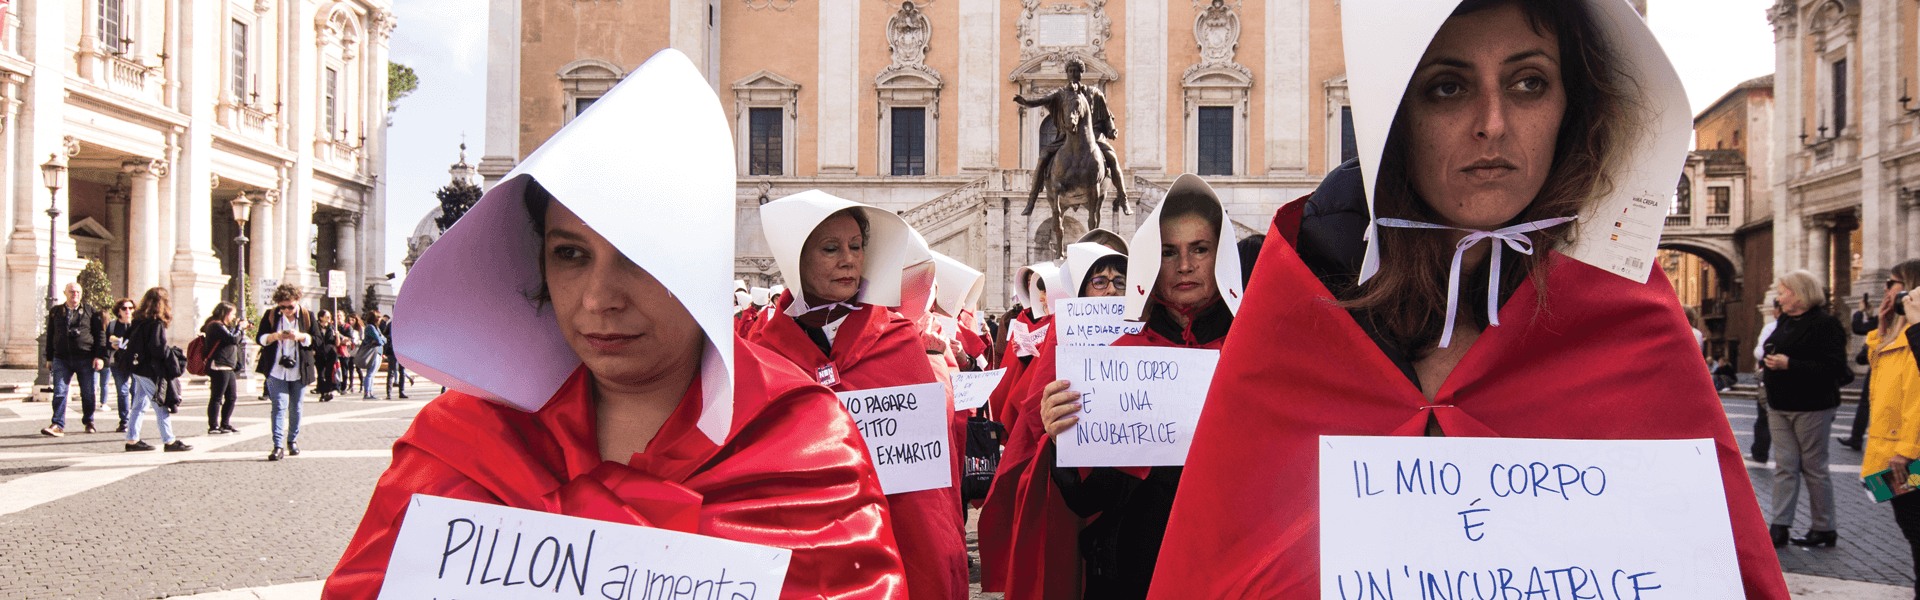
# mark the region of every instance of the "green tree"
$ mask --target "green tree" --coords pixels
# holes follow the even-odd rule
[[[82,303],[99,311],[106,312],[114,303],[111,284],[107,277],[104,267],[99,261],[90,259],[78,277],[78,282],[83,290]]]
[[[365,289],[362,301],[362,306],[363,310],[377,310],[380,305],[376,285],[369,284]]]
[[[419,80],[414,70],[406,65],[394,62],[389,62],[388,75],[389,79],[388,96],[389,108],[387,117],[390,125],[392,113],[396,111],[398,101],[416,91],[419,85]]]
[[[457,179],[435,193],[442,207],[442,215],[436,218],[436,223],[442,232],[451,228],[485,193],[480,187],[469,182]]]

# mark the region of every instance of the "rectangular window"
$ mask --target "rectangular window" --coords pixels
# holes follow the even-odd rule
[[[249,33],[247,24],[236,20],[231,23],[231,37],[230,41],[231,63],[231,92],[236,102],[241,102],[246,99],[248,91],[247,81],[249,73]]]
[[[98,36],[102,44],[116,54],[126,51],[124,37],[126,32],[123,26],[124,0],[99,0],[97,5],[98,13]]]
[[[1708,187],[1709,199],[1709,215],[1727,215],[1730,211],[1730,202],[1731,198],[1730,187],[1720,186]]]
[[[1211,175],[1232,175],[1233,144],[1232,107],[1199,107],[1198,128],[1198,165],[1197,174],[1204,176]]]
[[[1847,59],[1839,59],[1832,64],[1832,84],[1833,136],[1841,136],[1847,124]]]
[[[912,108],[893,108],[891,112],[891,174],[897,176],[925,175],[925,109],[917,106]]]
[[[332,68],[325,68],[324,73],[325,80],[323,84],[323,107],[326,129],[328,136],[334,139],[340,139],[345,137],[338,124],[337,100],[338,96],[338,72]]]
[[[1352,110],[1350,106],[1342,106],[1341,111],[1341,154],[1340,159],[1342,163],[1357,158],[1357,143],[1352,116]]]
[[[751,108],[749,114],[749,175],[759,175],[776,176],[783,175],[783,108]]]
[[[577,117],[587,111],[598,99],[598,97],[583,97],[575,99],[574,113],[573,116]]]

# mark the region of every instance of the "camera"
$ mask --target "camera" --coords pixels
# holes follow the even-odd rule
[[[1895,313],[1901,316],[1907,316],[1903,302],[1911,291],[1902,291],[1895,295],[1893,299],[1893,309]]]
[[[296,361],[291,356],[281,356],[278,360],[279,365],[286,368],[295,368],[297,365]]]

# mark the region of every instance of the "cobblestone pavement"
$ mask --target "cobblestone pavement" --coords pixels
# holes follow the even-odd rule
[[[340,555],[362,513],[375,480],[389,460],[389,447],[438,387],[419,379],[408,400],[305,402],[300,455],[273,464],[264,460],[270,444],[267,403],[244,397],[233,418],[240,435],[206,436],[205,389],[189,387],[186,402],[174,417],[177,433],[197,450],[186,453],[123,453],[121,435],[72,433],[60,439],[36,434],[48,421],[49,404],[0,399],[0,598],[118,600],[191,596],[207,600],[234,598],[312,598]],[[1798,597],[1897,598],[1911,594],[1889,586],[1912,587],[1910,557],[1887,506],[1870,503],[1857,486],[1859,453],[1833,445],[1840,539],[1838,548],[1787,548],[1777,551]],[[1750,443],[1753,400],[1725,399],[1726,413],[1743,447]],[[1769,465],[1749,463],[1749,476],[1764,509],[1773,483]],[[1001,595],[978,592],[977,550],[970,511],[968,545],[976,557],[972,598],[992,600]],[[1853,406],[1842,406],[1833,431],[1842,436],[1850,425]],[[1803,500],[1794,533],[1803,533],[1808,519]],[[150,443],[158,440],[150,415],[142,433]],[[74,400],[67,420],[78,428],[80,407]],[[110,430],[114,418],[110,410],[95,417]]]
[[[1791,545],[1775,550],[1786,572],[1907,587],[1914,586],[1911,552],[1905,539],[1894,523],[1890,505],[1873,503],[1859,484],[1862,454],[1836,443],[1850,433],[1855,405],[1846,403],[1839,408],[1832,430],[1834,443],[1829,446],[1840,540],[1835,548],[1804,548]],[[1722,403],[1743,452],[1751,449],[1753,425],[1757,408],[1752,398],[1726,398]],[[1764,515],[1770,513],[1773,474],[1772,463],[1755,463],[1748,457],[1748,473]],[[1803,489],[1794,521],[1793,535],[1804,535],[1810,523],[1806,494]]]

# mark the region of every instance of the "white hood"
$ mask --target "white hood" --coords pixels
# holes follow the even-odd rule
[[[1095,262],[1107,256],[1125,256],[1125,255],[1103,244],[1092,242],[1080,242],[1068,246],[1063,272],[1067,291],[1074,296],[1051,296],[1055,300],[1066,297],[1077,297]]]
[[[420,257],[395,304],[393,335],[397,355],[404,364],[449,388],[534,412],[542,407],[581,363],[559,331],[552,308],[528,299],[541,286],[540,241],[521,197],[534,180],[636,264],[660,281],[690,312],[709,340],[701,365],[702,415],[696,426],[718,444],[724,440],[732,421],[733,330],[729,313],[734,245],[735,159],[728,122],[711,87],[683,54],[669,49],[655,55],[525,159]]]
[[[750,293],[752,306],[762,307],[766,306],[770,301],[772,297],[772,293],[769,288],[759,287],[752,287]]]
[[[869,220],[869,234],[865,248],[862,289],[851,301],[895,308],[901,304],[902,271],[908,264],[907,259],[918,254],[914,249],[909,226],[895,213],[835,196],[818,190],[809,190],[772,201],[760,207],[764,235],[785,280],[801,286],[800,257],[806,239],[821,222],[834,213],[847,208],[858,208]],[[793,306],[804,306],[804,294],[795,291]]]
[[[975,310],[985,288],[985,278],[983,273],[956,259],[936,251],[933,255],[935,265],[936,287],[936,304],[950,316],[958,317],[963,310]]]
[[[1170,187],[1163,200],[1140,226],[1128,246],[1135,251],[1129,257],[1125,311],[1129,321],[1145,320],[1148,299],[1154,288],[1160,270],[1161,218],[1171,207],[1194,203],[1203,204],[1202,210],[1220,213],[1219,240],[1216,247],[1215,277],[1219,294],[1230,310],[1236,315],[1244,293],[1239,255],[1234,234],[1234,224],[1211,187],[1197,175],[1189,173],[1180,176]]]
[[[921,234],[909,226],[909,242],[901,276],[901,300],[898,311],[909,320],[917,320],[931,309],[935,301],[936,267],[933,253]]]
[[[1016,272],[1015,299],[1019,304],[1030,310],[1036,319],[1050,314],[1050,307],[1036,301],[1041,291],[1036,283],[1044,282],[1049,298],[1072,297],[1058,295],[1065,284],[1059,266],[1052,262],[1044,262],[1022,267]]]
[[[1571,257],[1637,281],[1648,280],[1660,230],[1656,225],[1647,237],[1627,236],[1613,240],[1614,216],[1624,214],[1642,198],[1642,208],[1633,213],[1656,221],[1664,217],[1683,169],[1688,140],[1692,133],[1692,113],[1679,77],[1643,18],[1624,0],[1584,0],[1598,28],[1616,54],[1617,66],[1625,76],[1620,83],[1636,101],[1625,106],[1637,127],[1615,148],[1609,174],[1614,189],[1580,216],[1573,245],[1559,250]],[[1429,44],[1459,1],[1346,0],[1341,7],[1343,29],[1350,32],[1365,31],[1367,35],[1347,35],[1345,54],[1357,147],[1369,211],[1372,215],[1380,156],[1407,86]],[[1379,245],[1369,243],[1359,279],[1364,282],[1379,270]],[[1377,241],[1377,226],[1369,225],[1366,237]]]

